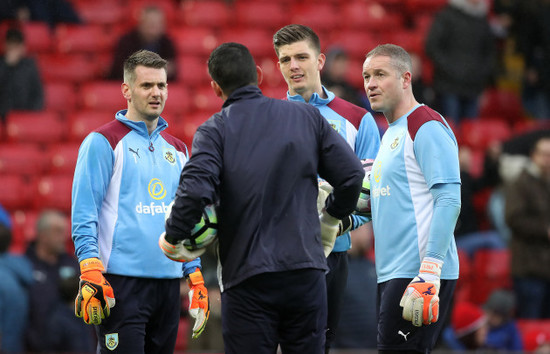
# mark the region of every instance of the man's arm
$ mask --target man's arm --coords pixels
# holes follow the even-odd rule
[[[92,257],[99,257],[98,236],[99,212],[111,178],[114,161],[114,154],[108,141],[103,135],[96,133],[91,133],[83,142],[79,150],[72,188],[72,208],[71,212],[72,230],[72,238],[75,245],[75,252],[79,261]]]
[[[222,165],[222,146],[217,142],[222,141],[212,119],[199,126],[193,138],[192,155],[190,159],[183,168],[171,213],[166,222],[166,233],[174,240],[181,240],[190,237],[191,230],[200,219],[205,205],[213,204],[217,201],[219,181]]]

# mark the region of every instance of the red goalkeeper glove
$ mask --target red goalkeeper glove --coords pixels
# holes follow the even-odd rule
[[[209,304],[208,292],[204,284],[204,280],[201,272],[198,267],[193,273],[189,274],[187,280],[190,290],[188,294],[189,298],[189,314],[195,319],[195,323],[193,327],[193,331],[192,338],[198,338],[203,331],[206,325],[210,313]]]
[[[113,289],[103,275],[104,267],[101,261],[97,258],[88,258],[80,262],[80,268],[81,272],[78,295],[75,300],[75,316],[82,317],[85,323],[99,325],[103,320],[110,315],[110,308],[115,307],[115,299]]]
[[[400,302],[400,306],[403,307],[403,318],[408,321],[411,321],[413,325],[419,327],[423,324],[427,325],[437,322],[439,314],[439,299],[438,295],[440,287],[440,279],[441,269],[443,262],[435,259],[426,257],[421,263],[420,272],[411,282],[406,289]]]

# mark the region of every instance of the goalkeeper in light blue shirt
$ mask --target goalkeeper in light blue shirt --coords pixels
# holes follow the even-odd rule
[[[305,102],[317,108],[323,116],[331,125],[348,143],[355,152],[359,159],[374,159],[379,148],[380,142],[380,136],[378,128],[371,114],[364,109],[337,97],[322,85],[320,72],[325,63],[326,57],[321,51],[320,40],[316,33],[309,27],[296,24],[282,27],[274,36],[273,43],[278,59],[278,66],[288,86],[287,100],[291,101]],[[336,334],[342,300],[342,295],[347,283],[348,263],[347,251],[351,248],[351,243],[350,231],[355,229],[367,222],[367,218],[356,215],[352,215],[343,219],[340,224],[341,234],[337,239],[332,252],[327,259],[329,270],[327,274],[328,308],[328,315],[325,350],[328,352]],[[320,205],[324,206],[324,200],[320,200]],[[320,185],[326,182],[320,180]]]
[[[367,54],[363,67],[364,88],[373,110],[384,113],[389,125],[382,139],[380,150],[373,164],[370,181],[372,219],[375,242],[375,260],[378,282],[378,350],[429,353],[435,344],[449,311],[459,271],[458,256],[453,234],[460,209],[460,181],[457,140],[446,121],[440,114],[426,106],[417,102],[412,93],[411,78],[412,65],[409,54],[401,47],[391,44],[379,45]]]

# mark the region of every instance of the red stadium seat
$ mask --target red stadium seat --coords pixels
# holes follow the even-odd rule
[[[75,86],[71,83],[67,82],[44,82],[45,102],[45,109],[57,112],[64,113],[73,111],[76,107],[77,102],[76,97],[76,90]]]
[[[59,53],[71,54],[80,53],[89,53],[94,54],[98,52],[103,52],[110,51],[114,44],[115,39],[106,32],[103,26],[99,25],[65,24],[61,24],[56,27],[55,34],[55,39]]]
[[[11,111],[7,116],[7,131],[8,141],[17,142],[41,143],[46,144],[65,140],[67,128],[60,116],[57,113],[49,111]]]
[[[429,16],[432,16],[448,3],[448,0],[405,0],[405,11],[406,11],[413,16],[420,14],[425,14]]]
[[[52,208],[60,210],[64,212],[70,212],[71,206],[71,197],[73,174],[62,174],[58,175],[45,175],[37,178],[33,183],[32,189],[34,197],[33,198],[33,205],[35,209],[39,210],[41,209]]]
[[[203,123],[209,118],[210,118],[215,111],[196,111],[186,115],[176,124],[169,125],[167,132],[175,136],[183,141],[187,145],[189,150],[191,149],[192,141],[194,135],[198,127]]]
[[[234,16],[232,7],[222,0],[191,0],[182,2],[178,12],[178,17],[182,18],[185,25],[188,26],[201,26],[218,29],[224,29],[229,25],[230,25]]]
[[[383,36],[383,43],[392,43],[398,45],[402,47],[407,51],[416,53],[419,55],[423,55],[424,51],[424,44],[425,36],[420,31],[416,31],[407,28],[397,29],[393,31],[387,32],[387,36]]]
[[[29,185],[29,180],[20,174],[0,174],[0,204],[9,211],[12,211],[16,209],[22,209],[31,207],[32,195],[32,189]]]
[[[97,1],[77,1],[74,3],[76,11],[84,21],[86,23],[100,25],[113,25],[120,21],[124,21],[126,12],[122,2],[116,1],[103,0]]]
[[[348,30],[341,30],[332,33],[328,38],[327,47],[333,46],[333,45],[344,49],[351,58],[363,62],[367,53],[379,44],[378,36],[372,33],[364,31]],[[358,69],[358,76],[361,77],[361,69]]]
[[[272,37],[273,32],[288,24],[288,14],[281,3],[277,1],[264,2],[252,1],[239,1],[235,3],[235,14],[238,24],[248,29],[254,28],[254,30],[259,29],[263,29],[269,31]]]
[[[127,103],[122,94],[121,83],[116,81],[92,81],[81,84],[80,93],[82,101],[80,103],[80,107],[85,110],[96,110],[101,111],[116,112],[127,107]]]
[[[482,94],[480,102],[480,117],[498,117],[503,120],[513,123],[522,120],[525,116],[519,94],[509,90],[489,89]]]
[[[103,125],[115,119],[116,112],[98,111],[79,111],[74,114],[70,122],[69,136],[69,140],[71,141],[80,143],[89,133]]]
[[[25,36],[25,42],[27,49],[29,53],[46,53],[52,51],[53,37],[51,33],[48,25],[44,22],[27,22],[22,25],[22,29]]]
[[[194,91],[193,102],[193,106],[195,110],[215,112],[220,110],[223,103],[222,99],[216,96],[212,88],[208,84],[208,86],[199,87]]]
[[[184,56],[179,56],[177,61],[178,69],[178,82],[185,85],[190,88],[196,87],[202,85],[207,84],[211,81],[209,74],[208,75],[207,62],[208,56],[201,56],[188,55]]]
[[[263,79],[260,85],[261,88],[270,87],[276,87],[287,86],[287,85],[280,71],[277,66],[277,59],[275,55],[272,57],[264,57],[255,63],[262,69]],[[287,91],[285,89],[283,92]]]
[[[166,102],[162,116],[167,116],[169,124],[171,122],[170,115],[176,115],[178,116],[186,112],[191,108],[192,102],[191,92],[184,83],[175,83],[177,82],[168,84],[168,98]]]
[[[510,251],[507,249],[498,250],[488,249],[479,249],[474,256],[472,266],[474,270],[471,277],[472,281],[470,300],[475,303],[480,305],[485,303],[489,296],[494,290],[501,289],[511,289],[510,262]]]
[[[376,2],[352,1],[343,4],[341,10],[341,16],[346,20],[341,23],[346,28],[352,30],[360,30],[374,32],[382,32],[400,29],[404,27],[404,20],[402,14],[398,12],[388,12],[383,6]]]
[[[46,153],[48,163],[47,170],[51,175],[60,174],[74,174],[74,172],[78,155],[78,152],[80,144],[77,142],[69,142],[65,143],[54,144],[50,145]]]
[[[0,175],[25,175],[29,176],[42,174],[47,167],[46,158],[46,152],[37,145],[32,143],[24,144],[0,144]]]
[[[508,139],[512,133],[511,129],[507,122],[499,119],[465,119],[460,122],[460,135],[462,144],[472,147],[474,149],[479,149],[484,150],[492,143],[498,141],[502,142]]]
[[[216,35],[213,29],[208,27],[173,26],[169,33],[174,42],[179,55],[201,55],[207,58],[212,50],[218,45]]]
[[[95,78],[98,72],[98,67],[91,59],[85,56],[73,54],[74,55],[63,55],[57,54],[55,55],[41,55],[38,59],[38,64],[42,77],[45,82],[60,81],[75,83],[80,83],[84,81],[91,80]]]
[[[341,26],[342,19],[339,16],[339,7],[334,5],[335,4],[320,2],[303,2],[292,4],[291,15],[291,22],[305,25],[310,27],[319,34],[320,37],[323,38],[322,33],[324,32],[333,31]]]
[[[471,293],[471,278],[472,274],[471,269],[471,261],[466,253],[462,250],[458,248],[458,252],[460,267],[460,274],[456,286],[454,298],[455,303],[458,302],[469,301],[470,291]]]
[[[251,30],[246,27],[241,27],[237,28],[228,28],[220,35],[220,43],[227,42],[237,42],[247,46],[257,62],[263,57],[276,58],[272,43],[273,33],[274,32],[263,29],[259,29]]]

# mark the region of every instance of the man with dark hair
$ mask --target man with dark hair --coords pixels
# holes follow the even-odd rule
[[[173,258],[189,259],[181,240],[189,238],[192,227],[199,219],[204,206],[218,201],[220,284],[222,295],[222,319],[225,353],[275,353],[279,344],[283,352],[319,354],[324,348],[327,307],[325,272],[327,268],[325,258],[333,247],[340,219],[347,217],[355,208],[365,170],[347,143],[334,130],[315,108],[303,103],[288,102],[263,96],[257,85],[260,72],[246,46],[235,43],[224,43],[211,53],[208,63],[212,89],[224,102],[222,109],[198,128],[193,140],[192,157],[183,170],[173,209],[166,223],[166,234],[161,235],[159,242],[164,251]],[[335,187],[319,217],[316,207],[318,174]]]
[[[317,34],[309,27],[297,24],[291,24],[280,29],[273,37],[273,44],[278,60],[277,64],[288,85],[287,100],[298,102],[305,102],[317,108],[329,123],[348,143],[360,159],[374,159],[380,145],[380,137],[378,128],[371,114],[364,109],[338,97],[322,85],[320,73],[325,63],[326,57],[321,51],[320,40]],[[327,354],[335,337],[340,315],[343,295],[347,282],[349,261],[347,252],[351,247],[352,241],[349,231],[357,229],[368,220],[364,217],[353,215],[342,220],[342,233],[337,239],[333,250],[327,259],[328,266],[330,270],[327,274],[328,314],[326,337],[326,350]],[[323,189],[319,191],[319,206],[324,206]],[[327,183],[320,178],[320,185]]]
[[[166,21],[163,9],[154,4],[143,6],[140,11],[137,25],[132,29],[120,37],[116,46],[114,52],[111,68],[107,78],[111,80],[118,80],[122,78],[121,72],[125,59],[132,53],[139,50],[148,50],[157,53],[163,58],[167,60],[167,78],[169,81],[177,79],[177,53],[173,42],[166,32]]]
[[[173,353],[178,330],[180,303],[180,282],[182,275],[188,278],[190,289],[190,313],[197,316],[193,332],[196,337],[203,331],[209,312],[208,297],[200,269],[200,259],[182,264],[172,262],[162,254],[157,245],[158,236],[164,228],[165,213],[176,192],[181,171],[188,159],[187,149],[184,143],[165,132],[168,123],[160,116],[166,103],[168,91],[166,68],[167,62],[155,53],[143,50],[131,55],[124,64],[124,80],[122,94],[128,103],[128,109],[117,112],[114,120],[89,134],[80,147],[74,176],[72,200],[72,236],[81,271],[79,292],[75,304],[75,313],[87,323],[96,325],[100,349],[103,354],[116,349],[125,353]]]
[[[11,28],[6,31],[4,48],[5,47],[4,55],[0,60],[0,80],[3,84],[0,87],[0,117],[3,121],[10,110],[41,110],[44,105],[44,98],[43,87],[38,68],[34,59],[28,56],[27,57],[25,39],[21,30],[15,28]]]

